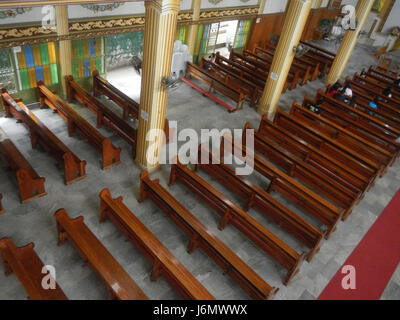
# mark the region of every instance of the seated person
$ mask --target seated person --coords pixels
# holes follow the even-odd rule
[[[353,95],[353,94],[350,84],[346,84],[341,90],[341,92],[347,100],[351,100],[351,99]]]
[[[347,104],[347,101],[344,95],[339,92],[338,92],[332,97],[335,99],[339,101]]]
[[[374,97],[373,101],[369,102],[369,107],[373,108],[374,109],[378,109],[378,104],[379,102],[377,97]],[[375,114],[372,111],[368,113],[371,115],[372,116]]]
[[[330,87],[327,93],[328,96],[330,97],[334,97],[338,92],[341,86],[339,82],[336,82],[335,84]]]
[[[400,79],[398,79],[394,81],[394,85],[397,87],[400,87]]]
[[[391,88],[389,87],[385,88],[382,92],[382,94],[390,98],[392,98]]]

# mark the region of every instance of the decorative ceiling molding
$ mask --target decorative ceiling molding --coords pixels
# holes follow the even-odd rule
[[[87,9],[96,13],[101,12],[108,11],[112,11],[124,5],[124,3],[123,2],[119,3],[117,2],[118,3],[99,4],[82,4],[81,6]]]
[[[110,18],[75,21],[70,22],[69,26],[70,34],[66,36],[57,36],[56,32],[50,29],[44,29],[39,25],[4,27],[0,29],[0,48],[45,42],[96,37],[121,33],[126,33],[144,30],[145,16],[136,16],[132,17]],[[235,19],[251,19],[257,17],[258,7],[244,7],[238,8],[214,10],[206,10],[200,13],[200,21],[192,22],[192,12],[183,12],[178,15],[178,26],[216,22]]]
[[[30,7],[39,6],[41,7],[47,5],[69,5],[90,4],[105,3],[105,0],[8,0],[0,1],[0,9],[10,9],[18,7],[22,8],[23,7]],[[122,2],[138,2],[144,0],[114,0],[113,3]]]

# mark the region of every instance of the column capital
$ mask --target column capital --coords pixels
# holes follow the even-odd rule
[[[145,1],[145,5],[146,9],[151,8],[153,8],[159,10],[163,13],[175,12],[179,12],[180,8],[180,0],[152,0],[148,1]]]

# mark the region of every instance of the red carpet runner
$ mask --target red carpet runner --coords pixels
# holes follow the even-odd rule
[[[381,296],[400,262],[400,189],[387,207],[348,258],[344,266],[350,265],[355,267],[356,275],[355,279],[356,289],[343,289],[342,284],[342,279],[348,275],[348,272],[342,273],[342,267],[335,275],[319,297],[318,300],[378,300]]]

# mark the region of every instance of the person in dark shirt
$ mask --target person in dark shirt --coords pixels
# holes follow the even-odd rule
[[[338,92],[332,97],[335,99],[341,102],[346,103],[348,103],[345,101],[347,101],[344,95],[339,92]]]
[[[390,98],[392,98],[391,88],[390,87],[386,87],[382,92],[382,94]]]
[[[323,100],[319,100],[314,104],[310,104],[308,107],[308,109],[314,113],[319,114],[323,111],[322,110],[321,106],[323,102]]]
[[[328,96],[330,97],[334,97],[338,92],[341,86],[339,82],[336,82],[335,84],[330,87],[327,93]]]

